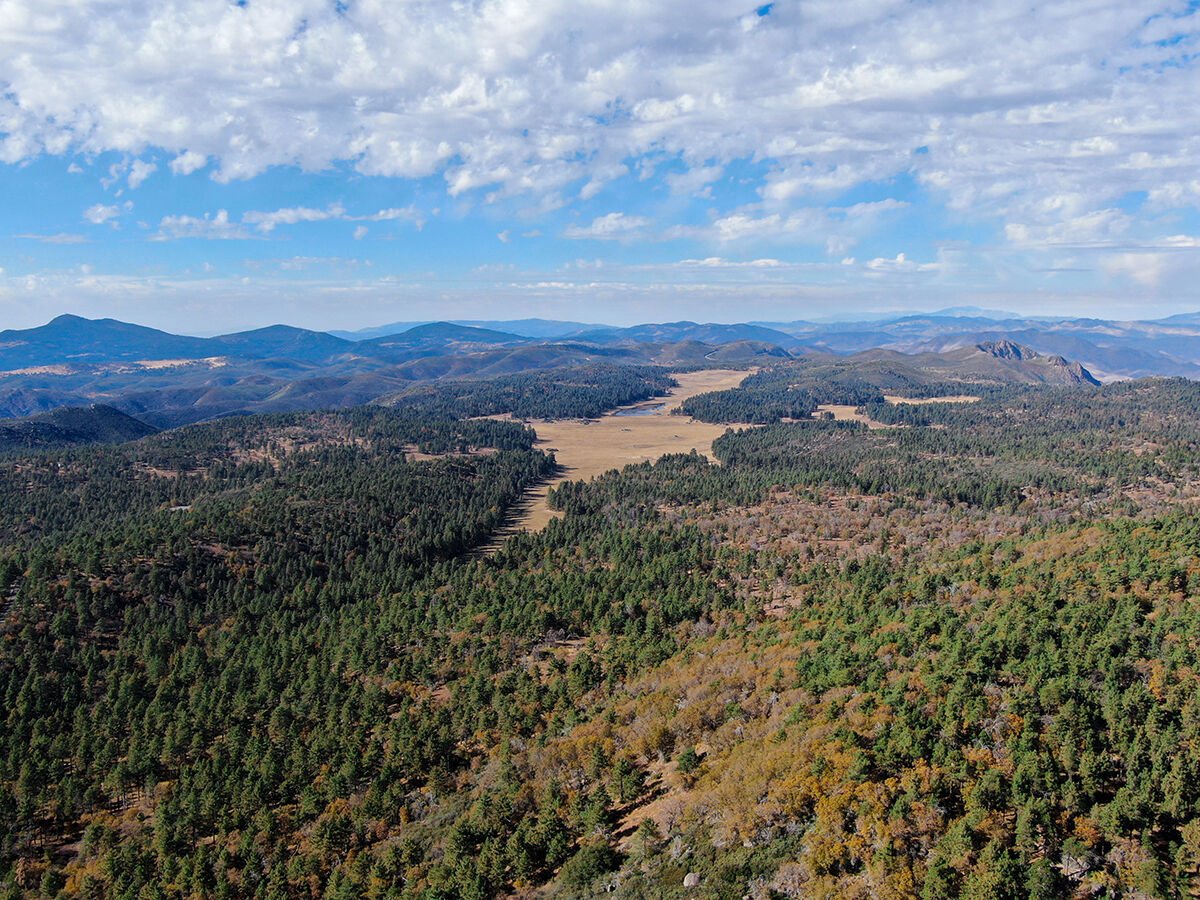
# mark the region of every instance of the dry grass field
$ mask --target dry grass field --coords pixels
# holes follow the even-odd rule
[[[852,405],[830,404],[820,404],[813,416],[818,417],[825,413],[831,414],[836,421],[854,421],[862,423],[872,430],[890,427],[873,419],[857,411],[857,407]]]
[[[685,400],[697,394],[736,387],[750,372],[734,370],[706,370],[675,375],[679,385],[665,396],[614,411],[598,419],[584,420],[533,421],[540,449],[553,452],[564,471],[558,478],[529,492],[523,511],[508,530],[538,531],[559,514],[547,506],[547,495],[550,488],[569,480],[584,480],[631,463],[656,460],[666,454],[695,450],[712,458],[711,444],[729,425],[711,424],[672,414]]]
[[[829,412],[837,421],[855,421],[865,424],[868,429],[874,430],[895,427],[877,421],[857,411],[857,407],[850,405],[824,404],[818,406],[814,417]],[[968,403],[977,402],[981,399],[977,396],[959,395],[916,399],[903,397],[896,395],[883,395],[886,401],[893,404],[922,405],[938,403]]]

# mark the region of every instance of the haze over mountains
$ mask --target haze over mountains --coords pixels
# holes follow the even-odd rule
[[[500,322],[464,321],[452,324],[488,327],[529,338],[589,340],[607,344],[629,340],[664,341],[689,339],[719,343],[748,339],[773,343],[785,349],[823,350],[843,354],[881,347],[908,353],[949,350],[982,342],[1008,339],[1044,352],[1077,360],[1099,377],[1110,380],[1155,375],[1200,376],[1200,313],[1187,313],[1150,321],[1121,321],[1081,317],[1032,317],[996,310],[962,307],[938,311],[832,322],[753,322],[742,325],[698,325],[689,321],[624,328],[534,319]],[[339,336],[357,341],[401,332],[425,323],[401,322],[357,332],[333,332]]]
[[[896,359],[924,369],[989,380],[1080,384],[1150,375],[1200,377],[1200,315],[1183,315],[1152,322],[1119,322],[1095,319],[1046,319],[933,313],[870,322],[701,324],[687,321],[616,327],[557,321],[526,320],[480,323],[403,323],[350,336],[279,325],[209,338],[179,335],[111,319],[91,320],[67,314],[36,328],[0,332],[0,417],[28,416],[65,406],[107,404],[159,428],[238,413],[337,407],[387,400],[419,383],[451,378],[481,378],[594,363],[663,365],[675,367],[763,365],[782,360],[830,355],[877,366]]]

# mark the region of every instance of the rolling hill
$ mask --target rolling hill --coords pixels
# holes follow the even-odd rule
[[[46,449],[100,443],[121,443],[155,434],[157,429],[110,406],[92,405],[87,407],[66,407],[29,417],[0,422],[0,452],[17,450]]]

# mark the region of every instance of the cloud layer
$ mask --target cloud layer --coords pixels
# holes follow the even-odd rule
[[[903,0],[780,0],[765,15],[721,0],[619,4],[606,0],[479,0],[465,3],[304,0],[256,0],[216,7],[208,0],[48,3],[0,0],[0,158],[13,163],[45,153],[166,150],[169,173],[185,174],[211,163],[219,179],[240,179],[283,164],[317,171],[343,162],[362,173],[413,178],[441,176],[450,195],[527,196],[548,204],[590,199],[635,169],[682,161],[671,190],[699,197],[733,160],[751,160],[766,166],[759,189],[765,217],[869,181],[909,172],[956,209],[991,212],[1026,235],[1065,224],[1072,240],[1131,192],[1143,192],[1150,211],[1200,206],[1200,131],[1194,95],[1200,15],[1186,3],[1073,0],[1029,6],[1002,0],[914,3]],[[157,171],[142,163],[128,173],[133,188]]]
[[[298,319],[300,298],[314,310],[381,310],[389,295],[431,305],[474,302],[475,294],[565,319],[574,303],[650,304],[655,316],[737,317],[807,303],[829,307],[1010,302],[1021,309],[1137,309],[1146,302],[1196,305],[1200,292],[1200,4],[1195,0],[1068,0],[1022,6],[1007,0],[781,0],[766,7],[719,0],[570,0],[157,0],[0,0],[0,165],[0,193],[22,194],[0,217],[12,240],[0,244],[0,312],[23,309],[30,296],[148,304],[174,296],[186,311],[228,291],[232,318],[254,308],[245,298],[277,296],[269,316]],[[337,256],[368,260],[355,275],[313,263]]]

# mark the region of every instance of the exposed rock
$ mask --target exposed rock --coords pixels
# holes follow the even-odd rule
[[[1021,345],[1007,339],[996,341],[989,341],[978,344],[977,348],[981,351],[997,358],[1013,360],[1026,360],[1038,358],[1038,353],[1032,349]]]

